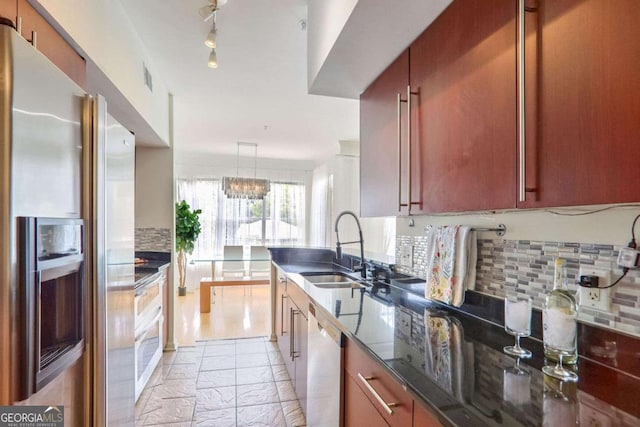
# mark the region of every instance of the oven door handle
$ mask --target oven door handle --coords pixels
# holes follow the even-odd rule
[[[151,287],[152,285],[156,285],[158,281],[161,277],[160,272],[156,273],[155,273],[150,277],[152,278],[146,278],[143,280],[148,280],[148,282],[141,286],[140,286],[134,290],[134,296],[139,296],[143,294],[147,288]]]
[[[153,325],[159,321],[162,316],[162,307],[158,307],[158,310],[156,315],[153,320],[148,323],[145,327],[143,331],[135,337],[135,342],[136,344],[144,338],[151,329],[152,325]]]

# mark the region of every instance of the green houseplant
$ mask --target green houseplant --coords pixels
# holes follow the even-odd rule
[[[194,244],[198,237],[201,231],[201,227],[198,216],[202,212],[200,209],[192,210],[189,204],[184,200],[176,204],[176,216],[175,220],[176,224],[176,242],[177,260],[179,276],[179,295],[182,296],[186,295],[186,274],[187,254],[191,254],[194,248]]]

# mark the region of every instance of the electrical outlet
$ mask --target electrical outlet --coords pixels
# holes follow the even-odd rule
[[[413,245],[401,245],[399,253],[400,260],[399,261],[399,265],[410,268],[413,267]]]
[[[611,270],[606,268],[587,266],[581,266],[579,270],[579,275],[581,276],[585,275],[596,276],[599,278],[598,283],[600,288],[592,288],[579,286],[579,302],[580,306],[588,307],[607,312],[611,312],[611,300],[610,289],[600,289],[610,285],[611,281]]]

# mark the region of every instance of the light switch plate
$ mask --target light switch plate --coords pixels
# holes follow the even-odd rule
[[[399,264],[404,267],[409,267],[409,268],[413,267],[413,249],[414,249],[413,245],[400,245],[399,258],[400,256]]]
[[[404,335],[411,336],[412,319],[411,315],[398,309],[398,324],[400,332]]]

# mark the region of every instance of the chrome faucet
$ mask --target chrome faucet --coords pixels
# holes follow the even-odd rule
[[[358,243],[360,244],[360,264],[359,269],[361,273],[362,278],[366,279],[366,273],[364,253],[363,246],[363,236],[361,226],[358,218],[354,212],[350,211],[342,211],[338,216],[335,223],[336,241],[336,256],[339,261],[342,257],[342,250],[341,245],[347,244]],[[358,228],[359,236],[359,241],[340,242],[338,229],[338,225],[340,220],[344,215],[351,215],[355,220]],[[359,270],[354,268],[355,272]]]

